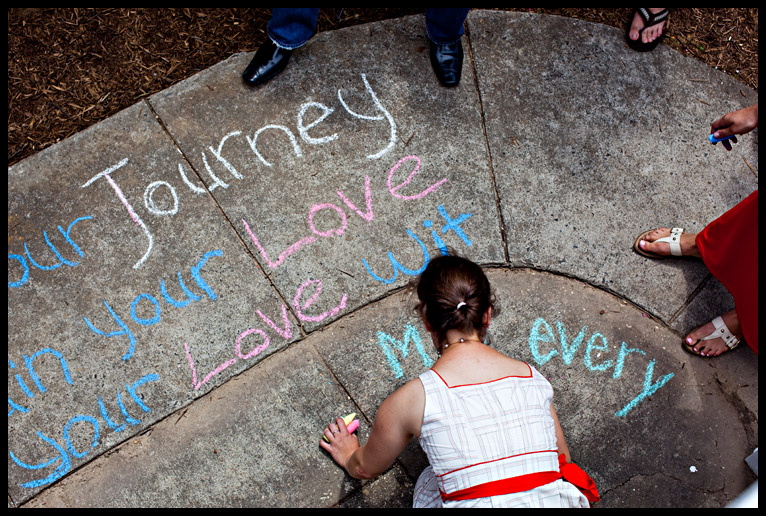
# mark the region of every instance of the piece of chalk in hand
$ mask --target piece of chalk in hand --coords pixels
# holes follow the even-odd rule
[[[732,135],[722,138],[715,138],[713,134],[710,134],[708,138],[710,142],[714,144],[718,142],[730,139],[734,137],[736,135]]]
[[[359,426],[359,421],[353,419],[356,417],[356,413],[351,413],[343,418],[344,422],[350,434],[351,433],[356,430]],[[321,436],[325,441],[329,443],[329,441],[325,435]]]

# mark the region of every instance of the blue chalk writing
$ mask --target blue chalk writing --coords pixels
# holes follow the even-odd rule
[[[58,460],[61,460],[61,464],[50,474],[43,478],[19,484],[23,488],[32,488],[51,483],[63,477],[71,468],[71,462],[65,449],[52,439],[37,431],[36,434],[42,441],[50,445],[57,451],[59,455],[39,464],[33,465],[20,461],[10,449],[9,454],[14,462],[21,467],[32,470],[42,469],[54,463]]]
[[[151,326],[159,323],[161,319],[161,311],[160,304],[154,296],[148,293],[141,293],[134,298],[130,307],[130,315],[133,321],[143,326]],[[119,317],[105,299],[104,304],[115,323],[120,329],[107,333],[96,327],[87,317],[83,316],[83,320],[94,333],[107,337],[127,336],[129,340],[129,349],[123,356],[121,360],[126,361],[132,357],[135,351],[136,341],[135,336],[126,323]],[[217,295],[201,276],[200,271],[211,257],[224,255],[221,250],[214,250],[205,253],[195,266],[190,267],[190,272],[196,283],[208,296],[213,301],[217,300]],[[202,297],[195,294],[188,289],[181,278],[181,273],[177,272],[179,284],[187,296],[184,301],[177,301],[168,294],[164,280],[160,278],[160,289],[163,299],[169,304],[177,308],[183,308],[191,301],[199,301]],[[154,308],[154,316],[150,318],[139,317],[136,312],[139,304],[144,299],[150,302]]]
[[[160,320],[160,311],[159,302],[152,296],[146,293],[142,293],[135,297],[131,305],[131,316],[134,321],[142,325],[152,325],[158,323]],[[136,314],[136,309],[141,299],[147,299],[154,305],[154,317],[150,319],[139,318]]]
[[[131,385],[126,385],[127,390],[136,404],[145,412],[150,412],[149,407],[145,405],[141,399],[136,393],[136,388],[150,381],[159,381],[159,376],[155,373],[146,375]]]
[[[388,258],[392,265],[394,272],[393,278],[387,279],[382,278],[374,273],[365,259],[362,260],[365,267],[372,277],[376,280],[386,285],[394,282],[397,278],[400,270],[405,274],[414,276],[418,275],[424,271],[428,263],[430,258],[426,247],[414,233],[408,229],[405,231],[420,245],[424,259],[424,263],[420,268],[415,270],[404,267],[398,262],[391,251],[388,251]]]
[[[220,250],[213,250],[215,251],[206,252],[197,264],[191,268],[191,273],[197,284],[208,296],[211,300],[215,301],[218,297],[202,278],[199,273],[201,269],[210,258],[216,256],[220,256],[224,253]]]
[[[79,414],[70,418],[65,424],[62,429],[63,446],[37,430],[36,435],[45,443],[51,446],[58,453],[36,464],[31,464],[20,459],[9,448],[9,455],[15,464],[25,469],[32,470],[38,470],[51,466],[60,460],[60,463],[53,472],[42,478],[19,484],[23,488],[33,488],[52,483],[61,478],[71,469],[71,457],[82,458],[98,446],[101,433],[101,426],[98,419],[86,414]],[[89,423],[92,428],[92,440],[89,446],[83,450],[77,450],[74,446],[70,435],[73,425],[80,422]],[[159,381],[159,375],[155,373],[150,373],[131,384],[126,384],[126,388],[131,397],[143,412],[151,412],[150,408],[143,402],[137,391],[139,387],[149,382]],[[119,432],[126,428],[124,424],[119,426],[109,417],[102,398],[98,396],[97,401],[101,417],[113,431]],[[122,400],[121,393],[117,391],[116,396],[118,405],[127,423],[134,426],[140,424],[140,420],[131,417],[128,413]]]
[[[373,272],[366,259],[362,259],[363,264],[368,272],[375,280],[387,285],[395,282],[398,276],[399,271],[411,276],[415,276],[420,274],[425,270],[430,260],[430,256],[424,243],[409,229],[405,229],[406,233],[419,244],[423,254],[423,265],[417,269],[410,269],[405,267],[400,264],[391,251],[388,251],[388,258],[393,268],[394,273],[393,277],[386,279],[379,276]],[[473,244],[459,225],[465,221],[473,215],[464,213],[453,220],[447,213],[442,204],[436,208],[446,222],[441,228],[441,234],[443,235],[450,231],[454,231],[469,248]],[[437,234],[436,230],[431,229],[432,236],[437,247],[443,255],[449,254],[447,246],[441,237]],[[427,219],[423,223],[424,228],[432,228],[434,222]]]
[[[127,325],[120,318],[109,305],[105,299],[104,304],[117,325],[122,329],[120,330],[108,333],[108,334],[95,327],[88,319],[87,317],[83,316],[83,318],[89,328],[97,334],[109,338],[117,336],[127,335],[129,339],[130,343],[128,351],[123,355],[122,360],[126,361],[134,354],[136,341],[135,337]]]
[[[126,422],[133,426],[135,426],[141,423],[141,420],[136,419],[130,416],[126,409],[122,399],[121,393],[118,392],[116,396],[118,405],[122,414],[125,418]]]
[[[182,308],[189,304],[192,301],[197,301],[202,298],[190,291],[183,282],[180,271],[177,274],[179,284],[186,295],[186,299],[182,301],[177,301],[170,296],[167,291],[164,280],[160,278],[160,288],[162,296],[167,303],[177,308]]]
[[[56,269],[65,264],[71,267],[79,266],[79,262],[75,262],[68,260],[62,255],[54,244],[50,240],[46,231],[44,229],[43,233],[46,244],[51,249],[58,262],[51,265],[43,265],[34,260],[31,255],[26,242],[23,243],[26,257],[16,254],[8,253],[9,260],[15,260],[20,263],[24,271],[20,280],[8,282],[8,288],[18,288],[27,283],[29,276],[29,267],[28,263],[41,270],[47,271]],[[80,221],[93,219],[91,216],[84,216],[76,219],[69,224],[65,231],[60,225],[57,226],[59,231],[80,257],[85,256],[83,252],[70,236],[73,227]]]
[[[114,422],[113,422],[109,416],[106,408],[101,397],[98,397],[97,401],[99,406],[100,412],[101,417],[114,432],[121,432],[125,428],[125,424],[119,425],[119,426]]]
[[[63,354],[50,348],[45,348],[38,351],[31,356],[23,355],[24,361],[30,375],[38,389],[42,393],[46,392],[46,388],[41,381],[33,366],[34,360],[38,357],[45,354],[50,354],[58,358],[66,381],[72,386],[73,383],[66,360],[64,359]]]
[[[18,373],[13,376],[16,378],[17,382],[24,393],[29,397],[34,399],[34,393],[27,386],[23,379]],[[14,369],[16,366],[14,362],[8,359],[9,368]]]
[[[91,416],[81,415],[76,415],[69,420],[64,427],[63,432],[63,436],[66,443],[67,449],[71,455],[78,458],[81,458],[88,454],[89,449],[79,453],[74,447],[69,435],[69,431],[72,424],[76,422],[83,421],[89,422],[93,427],[94,438],[90,448],[94,448],[98,445],[99,431],[99,424],[97,420]]]
[[[28,280],[29,276],[29,267],[24,257],[19,255],[8,253],[9,260],[17,260],[23,267],[24,271],[20,280],[11,282],[10,280],[8,283],[8,288],[18,288],[25,284]]]
[[[407,324],[401,341],[397,340],[384,332],[380,331],[377,332],[378,340],[377,344],[383,351],[389,365],[394,372],[395,378],[402,378],[403,372],[399,361],[397,359],[393,349],[399,349],[403,359],[407,357],[409,350],[410,342],[413,342],[422,360],[425,367],[429,367],[433,364],[433,360],[426,352],[424,348],[418,331],[414,326]]]
[[[459,225],[460,224],[472,216],[473,215],[464,213],[460,215],[455,219],[451,219],[442,205],[440,205],[436,208],[447,223],[442,228],[442,234],[444,234],[450,230],[454,231],[468,247],[471,247],[472,243]]]

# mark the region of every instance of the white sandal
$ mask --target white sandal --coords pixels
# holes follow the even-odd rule
[[[721,338],[727,347],[729,351],[735,349],[740,343],[740,339],[733,335],[720,315],[711,321],[715,328],[713,332],[707,336],[700,339],[696,342],[718,339],[716,338]],[[691,353],[696,355],[703,356],[698,352],[693,349],[696,344],[690,345],[685,342],[683,344],[686,350]]]
[[[682,254],[680,244],[681,234],[685,232],[683,228],[672,228],[670,236],[657,239],[652,243],[664,242],[670,244],[670,251],[672,256],[680,257]],[[646,251],[639,246],[640,240],[645,240],[646,236],[656,230],[650,230],[639,235],[634,244],[634,250],[645,257],[656,259],[666,258],[666,255],[660,255]]]

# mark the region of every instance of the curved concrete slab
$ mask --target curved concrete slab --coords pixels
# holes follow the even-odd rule
[[[463,80],[458,88],[442,89],[430,69],[423,16],[409,17],[319,34],[295,54],[285,72],[259,89],[248,89],[239,76],[253,54],[238,54],[8,169],[9,246],[9,506],[407,506],[426,457],[413,442],[386,474],[368,484],[351,480],[316,444],[324,424],[339,413],[358,412],[364,440],[379,404],[389,393],[430,366],[436,357],[402,287],[446,246],[484,265],[504,307],[491,329],[494,345],[538,368],[554,385],[556,406],[575,460],[597,481],[605,506],[723,506],[756,479],[743,460],[757,444],[757,357],[746,347],[710,361],[684,354],[679,345],[683,334],[734,305],[725,289],[694,260],[647,261],[630,250],[636,234],[654,226],[679,224],[695,232],[757,188],[757,130],[727,153],[705,142],[711,120],[757,101],[757,92],[666,47],[639,56],[623,46],[621,31],[568,18],[475,10],[468,17]]]

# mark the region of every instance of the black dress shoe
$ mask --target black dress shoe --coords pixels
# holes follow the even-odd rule
[[[259,47],[250,63],[243,73],[242,76],[245,82],[251,86],[255,86],[267,81],[280,73],[286,66],[293,51],[277,47],[270,38]]]
[[[430,50],[430,61],[438,79],[445,86],[455,86],[459,83],[461,76],[463,57],[463,49],[460,39],[456,42],[447,44],[437,44],[431,41]]]

